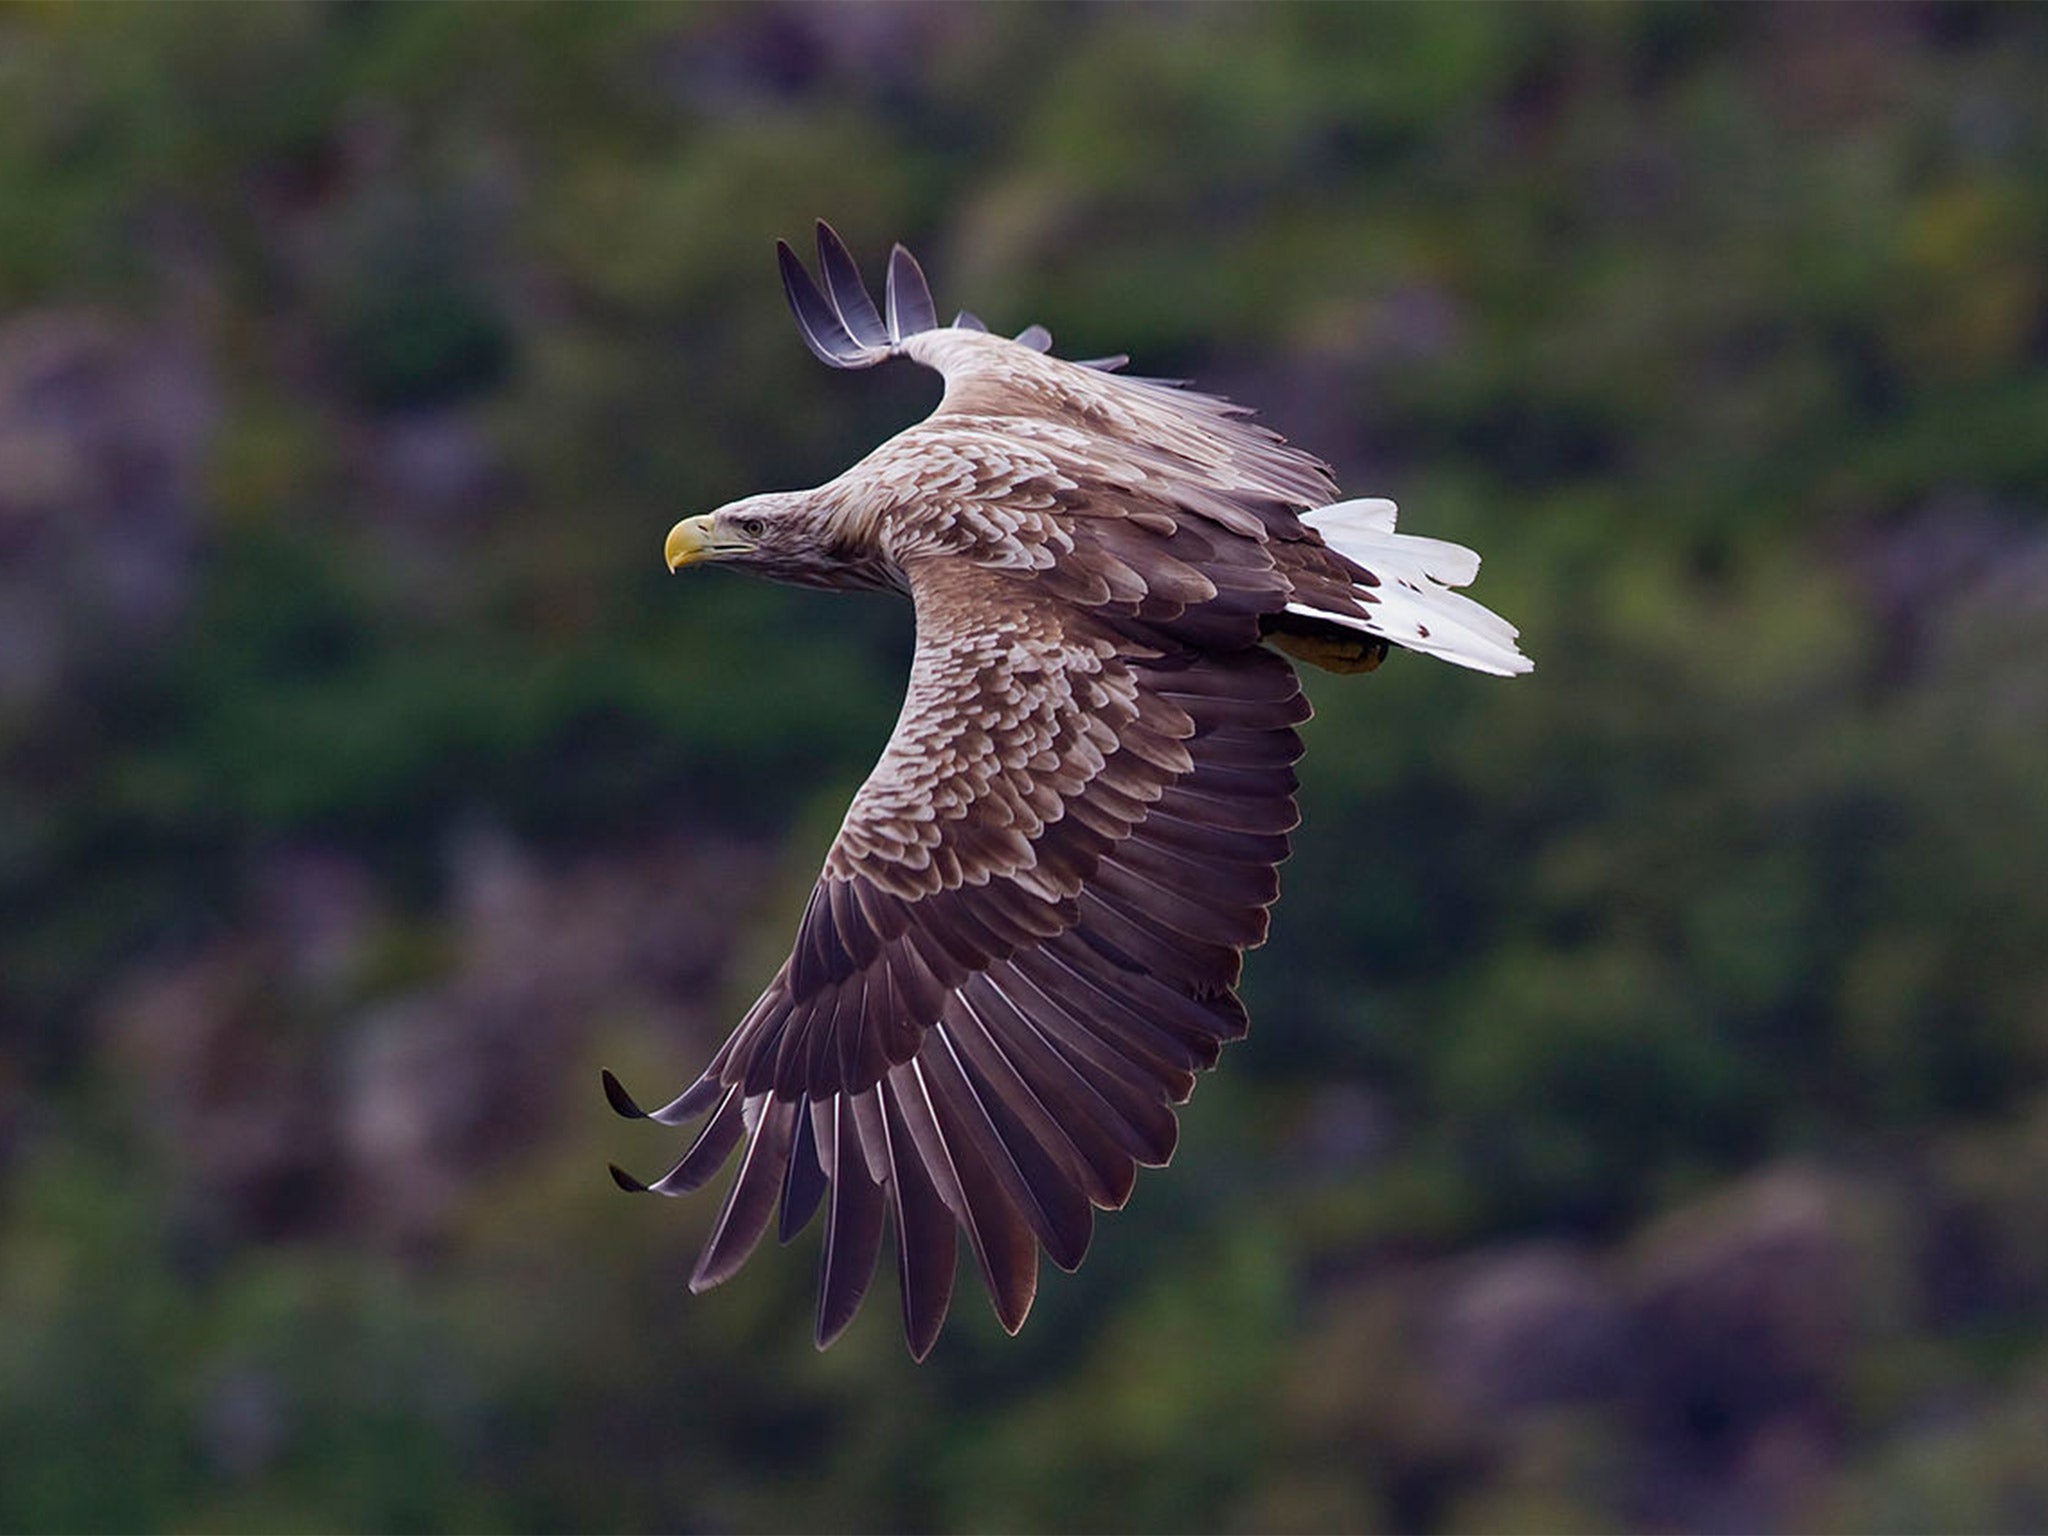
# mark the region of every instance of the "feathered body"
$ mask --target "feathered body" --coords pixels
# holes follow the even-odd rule
[[[653,1119],[709,1118],[696,1144],[652,1189],[677,1194],[702,1186],[744,1141],[740,1169],[692,1284],[701,1289],[736,1271],[781,1207],[784,1240],[826,1205],[818,1342],[826,1345],[854,1315],[892,1222],[911,1352],[929,1350],[950,1302],[957,1234],[964,1231],[1001,1322],[1014,1332],[1035,1295],[1037,1249],[1071,1269],[1086,1251],[1094,1209],[1121,1206],[1141,1165],[1163,1165],[1175,1145],[1174,1106],[1247,1022],[1234,990],[1244,949],[1262,941],[1295,814],[1296,727],[1310,712],[1284,650],[1340,671],[1370,668],[1392,643],[1502,675],[1527,670],[1508,624],[1446,587],[1471,580],[1478,558],[1459,546],[1395,533],[1390,502],[1337,502],[1330,472],[1221,400],[1049,356],[1039,327],[1014,340],[989,335],[970,315],[939,328],[920,272],[900,246],[892,258],[885,320],[836,236],[820,225],[821,295],[785,246],[780,251],[789,298],[812,350],[837,367],[908,355],[946,377],[938,411],[815,491],[760,495],[678,525],[669,538],[670,565],[716,560],[808,586],[897,589],[914,601],[918,639],[904,708],[883,757],[850,806],[785,964],[695,1085]],[[609,1076],[614,1105],[641,1113]]]

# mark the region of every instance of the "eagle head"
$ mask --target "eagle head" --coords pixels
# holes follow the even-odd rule
[[[664,555],[671,572],[690,565],[714,562],[739,566],[757,575],[799,585],[836,588],[873,586],[871,554],[855,546],[830,500],[816,491],[762,493],[678,522],[668,533]]]

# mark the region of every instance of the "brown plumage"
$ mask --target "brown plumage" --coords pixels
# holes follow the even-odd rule
[[[734,1274],[778,1213],[784,1242],[825,1208],[817,1343],[828,1345],[854,1316],[893,1224],[908,1344],[923,1359],[948,1310],[961,1232],[1005,1329],[1020,1327],[1035,1295],[1038,1249],[1071,1270],[1087,1250],[1094,1210],[1121,1206],[1140,1166],[1164,1165],[1176,1144],[1175,1106],[1247,1022],[1235,992],[1243,950],[1262,941],[1295,814],[1296,727],[1310,712],[1285,652],[1340,672],[1370,669],[1395,644],[1503,675],[1527,670],[1509,625],[1447,588],[1471,580],[1478,558],[1457,546],[1395,533],[1391,503],[1336,501],[1330,472],[1219,399],[1114,374],[1122,358],[1079,364],[1051,358],[1042,327],[1004,340],[967,315],[941,328],[916,262],[896,247],[883,309],[873,303],[839,237],[818,226],[821,293],[786,245],[778,247],[786,289],[808,345],[834,367],[861,367],[905,355],[945,375],[940,408],[822,488],[753,497],[678,525],[667,543],[670,566],[716,560],[808,586],[897,589],[915,604],[918,641],[901,719],[828,853],[789,958],[695,1084],[651,1118],[671,1124],[709,1116],[682,1160],[650,1186],[612,1170],[623,1187],[678,1195],[701,1187],[740,1150],[739,1170],[691,1283],[700,1290]],[[605,1090],[622,1114],[643,1114],[608,1073]]]

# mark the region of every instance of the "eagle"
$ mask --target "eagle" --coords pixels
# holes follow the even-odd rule
[[[904,356],[943,375],[936,411],[819,488],[755,495],[677,523],[665,540],[669,568],[716,564],[807,587],[893,591],[913,603],[916,644],[899,721],[831,844],[787,959],[696,1081],[664,1107],[644,1111],[608,1071],[602,1086],[621,1115],[703,1127],[669,1172],[647,1184],[612,1166],[622,1189],[676,1196],[701,1189],[738,1152],[738,1166],[689,1284],[698,1292],[734,1276],[773,1222],[785,1244],[824,1210],[815,1342],[825,1349],[856,1315],[892,1228],[908,1350],[923,1361],[948,1315],[962,1233],[1002,1327],[1014,1335],[1034,1302],[1040,1252],[1072,1271],[1089,1247],[1095,1211],[1123,1207],[1140,1168],[1166,1165],[1177,1143],[1176,1107],[1249,1022],[1236,990],[1244,951],[1263,942],[1296,814],[1297,727],[1311,715],[1293,661],[1343,673],[1371,670],[1395,647],[1504,677],[1530,670],[1509,623],[1460,593],[1480,563],[1464,546],[1396,532],[1391,501],[1341,498],[1331,470],[1221,398],[1118,372],[1128,359],[1060,360],[1041,325],[1004,338],[966,311],[942,326],[919,263],[897,244],[878,307],[844,241],[822,220],[815,231],[820,282],[778,241],[780,275],[804,341],[823,363],[852,370]]]

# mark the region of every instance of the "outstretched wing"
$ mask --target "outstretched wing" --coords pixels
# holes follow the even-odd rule
[[[821,221],[817,233],[822,292],[786,245],[777,246],[785,288],[808,346],[834,367],[859,368],[904,355],[939,370],[947,381],[944,398],[933,416],[889,447],[928,453],[932,435],[976,430],[1012,455],[1043,452],[1080,469],[1079,480],[1114,499],[1135,497],[1264,547],[1281,598],[1260,616],[1262,632],[1290,651],[1331,666],[1347,652],[1370,667],[1390,643],[1482,672],[1511,675],[1531,670],[1512,624],[1451,590],[1474,579],[1479,557],[1461,546],[1394,532],[1393,503],[1377,500],[1332,504],[1339,493],[1327,467],[1246,418],[1251,413],[1229,401],[1160,381],[1115,376],[1121,356],[1075,364],[1050,356],[1051,334],[1035,325],[1010,342],[991,335],[969,314],[941,328],[920,268],[900,245],[891,256],[883,321],[840,237]]]
[[[879,309],[865,286],[851,253],[831,226],[820,220],[816,225],[817,257],[826,288],[821,292],[786,241],[777,241],[778,262],[786,295],[806,345],[822,361],[835,368],[864,368],[905,352],[904,344],[912,337],[940,329],[935,303],[918,262],[900,242],[892,249],[883,304]],[[1045,326],[1033,324],[1013,338],[1031,352],[1047,353],[1053,340]],[[973,333],[988,332],[980,317],[963,310],[957,314],[950,328]],[[1121,368],[1129,359],[1119,355],[1082,361],[1078,366],[1109,371]]]
[[[776,245],[785,292],[807,346],[823,361],[839,369],[869,368],[892,357],[911,357],[945,376],[945,396],[924,428],[982,427],[996,437],[1016,442],[1018,433],[1059,447],[1117,478],[1138,484],[1239,535],[1322,547],[1319,539],[1300,525],[1294,513],[1334,501],[1337,489],[1327,466],[1246,419],[1253,413],[1233,402],[1182,388],[1179,382],[1117,376],[1127,359],[1121,355],[1073,362],[1051,356],[1052,334],[1035,324],[1011,340],[991,335],[979,319],[963,310],[951,325],[941,327],[922,269],[900,243],[892,250],[883,306],[876,306],[840,236],[821,220],[816,231],[821,291],[785,241]],[[898,441],[925,447],[914,429]]]
[[[1234,992],[1243,948],[1261,941],[1294,813],[1295,725],[1309,713],[1291,666],[1257,647],[1211,655],[1047,596],[1028,578],[934,560],[912,569],[919,635],[908,695],[895,732],[831,848],[790,958],[696,1086],[652,1118],[670,1122],[711,1114],[695,1145],[652,1189],[677,1194],[700,1187],[744,1140],[743,1163],[691,1284],[702,1289],[731,1275],[764,1234],[779,1201],[786,1240],[829,1195],[818,1326],[821,1347],[849,1322],[873,1274],[886,1211],[896,1227],[907,1336],[920,1358],[934,1341],[950,1300],[957,1228],[964,1231],[1002,1323],[1014,1332],[1035,1295],[1037,1246],[1069,1269],[1084,1255],[1095,1207],[1120,1207],[1140,1165],[1163,1165],[1175,1144],[1175,1105],[1246,1022]],[[639,1113],[613,1081],[614,1104]]]

